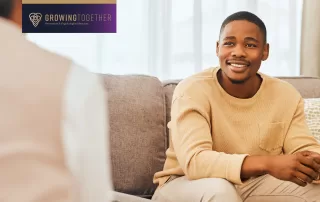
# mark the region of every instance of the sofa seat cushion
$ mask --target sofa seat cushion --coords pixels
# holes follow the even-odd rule
[[[165,111],[164,94],[162,84],[157,78],[148,76],[128,75],[103,75],[104,79],[105,88],[108,94],[108,102],[111,145],[110,144],[111,152],[113,179],[115,191],[143,197],[147,198],[151,198],[157,186],[153,182],[153,174],[163,169],[165,158],[165,125]]]

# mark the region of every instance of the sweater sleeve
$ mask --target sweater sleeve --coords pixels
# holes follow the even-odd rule
[[[304,151],[306,150],[315,152],[320,153],[320,145],[317,141],[311,134],[306,121],[304,110],[304,103],[303,98],[300,98],[298,105],[292,120],[289,127],[284,143],[284,153],[288,154],[292,154],[297,152]],[[320,181],[315,181],[315,183],[320,183]]]
[[[212,145],[213,141],[211,133],[211,126],[210,122],[211,117],[210,106],[208,99],[198,91],[191,91],[190,89],[182,92],[176,91],[173,98],[174,98],[171,111],[171,121],[169,126],[171,133],[173,146],[177,156],[178,161],[184,173],[188,179],[193,180],[204,178],[223,178],[235,184],[242,184],[240,176],[243,161],[247,155],[243,154],[227,154],[222,152],[212,151]]]

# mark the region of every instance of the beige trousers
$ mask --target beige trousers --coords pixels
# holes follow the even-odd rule
[[[157,190],[151,200],[162,202],[288,202],[320,202],[320,184],[309,184],[305,187],[301,187],[291,182],[283,181],[277,179],[269,175],[265,175],[248,181],[244,185],[236,186],[226,180],[217,178],[208,178],[191,181],[187,180],[185,176],[181,177],[171,177],[165,185]]]

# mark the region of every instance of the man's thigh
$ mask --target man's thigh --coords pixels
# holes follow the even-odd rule
[[[288,181],[282,181],[273,177],[269,175],[265,175],[260,177],[259,177],[248,182],[243,185],[237,187],[238,191],[240,194],[243,201],[248,202],[281,202],[285,201],[294,202],[320,202],[320,184],[308,184],[305,188]]]
[[[158,189],[154,195],[152,200],[162,202],[227,202],[240,202],[242,201],[236,190],[234,185],[226,180],[217,178],[207,178],[196,180],[189,180],[184,176],[175,179],[166,183],[162,188]]]

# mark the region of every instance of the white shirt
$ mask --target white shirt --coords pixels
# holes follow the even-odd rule
[[[65,152],[69,168],[79,182],[80,188],[81,202],[104,202],[113,200],[112,193],[111,167],[109,146],[107,143],[109,139],[108,119],[107,99],[101,78],[94,74],[88,72],[84,69],[75,65],[71,69],[65,93],[65,118],[63,121]]]

